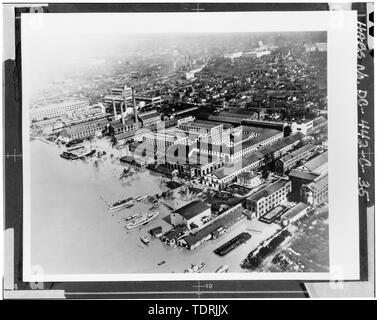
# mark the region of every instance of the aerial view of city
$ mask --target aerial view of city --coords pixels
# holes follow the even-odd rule
[[[41,266],[46,274],[219,273],[276,272],[329,272],[327,89],[327,32],[291,32],[191,34],[144,34],[102,38],[80,38],[79,42],[92,49],[91,43],[101,44],[98,50],[67,51],[67,64],[57,61],[45,66],[45,79],[39,81],[36,73],[29,107],[29,119],[31,242],[31,264]],[[61,48],[67,39],[59,39]]]

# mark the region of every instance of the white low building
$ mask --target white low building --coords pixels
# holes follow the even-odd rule
[[[186,226],[189,230],[194,229],[200,227],[205,223],[211,218],[211,212],[210,205],[200,200],[195,200],[173,211],[170,216],[172,225],[181,225]]]

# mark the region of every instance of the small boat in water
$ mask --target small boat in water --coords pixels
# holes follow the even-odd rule
[[[83,142],[85,140],[83,139],[76,139],[69,141],[66,145],[67,149],[69,147],[71,147],[78,144]]]
[[[125,221],[129,221],[136,218],[137,216],[138,218],[138,214],[134,214],[134,215],[124,218]]]
[[[163,264],[167,262],[163,260],[164,261],[160,261],[160,262],[156,264],[159,266],[163,265]]]
[[[66,152],[64,151],[59,155],[63,158],[69,160],[77,160],[79,157],[75,154],[70,152]]]
[[[227,273],[229,269],[229,266],[228,265],[224,265],[220,267],[216,270],[216,273]]]
[[[95,154],[96,150],[94,149],[90,151],[88,151],[88,152],[81,155],[80,156],[81,159],[86,159],[84,158],[89,157]]]
[[[137,201],[142,201],[146,199],[147,199],[148,195],[144,196],[140,196],[135,199]]]
[[[127,206],[129,204],[133,201],[133,198],[131,197],[129,198],[123,199],[113,203],[114,204],[109,205],[109,210],[113,210],[120,209]]]
[[[85,148],[86,147],[82,145],[78,145],[78,146],[69,147],[68,146],[67,151],[71,152],[72,151],[77,151]]]
[[[149,214],[144,215],[139,218],[135,220],[130,222],[131,223],[126,224],[126,228],[130,230],[147,224],[150,221],[159,215],[159,214],[158,210],[157,212],[147,213]]]
[[[186,273],[200,273],[206,266],[206,265],[203,261],[200,265],[194,264],[189,269],[184,271]]]
[[[140,239],[144,244],[148,245],[150,241],[146,236],[141,236]]]

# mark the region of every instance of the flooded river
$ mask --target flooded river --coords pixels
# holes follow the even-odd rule
[[[126,154],[127,149],[117,150],[112,148],[106,139],[91,142],[91,147],[108,153],[98,161],[98,166],[94,165],[95,157],[85,161],[80,160],[70,161],[58,156],[65,148],[39,141],[30,141],[31,175],[31,263],[42,267],[45,274],[84,274],[182,272],[193,263],[205,262],[207,266],[202,272],[213,272],[223,264],[228,264],[231,272],[245,272],[239,265],[247,255],[263,238],[275,232],[277,227],[273,225],[262,230],[260,221],[244,221],[236,226],[226,235],[216,240],[211,241],[192,251],[180,248],[170,248],[157,239],[152,239],[148,247],[140,241],[140,236],[148,235],[147,230],[162,225],[164,232],[172,227],[163,219],[170,213],[167,207],[159,204],[160,215],[141,229],[125,230],[125,218],[133,214],[149,212],[151,205],[148,201],[139,202],[133,207],[112,213],[108,212],[108,203],[128,197],[135,197],[160,193],[166,189],[159,176],[152,174],[147,170],[138,172],[124,179],[119,178],[125,166],[119,162],[119,157]],[[214,255],[213,250],[247,228],[256,231],[251,240],[224,257]],[[175,207],[185,204],[185,200],[178,198],[169,204]],[[156,265],[163,260],[167,261],[162,266]],[[112,152],[114,157],[109,157]],[[89,142],[85,142],[89,148]]]

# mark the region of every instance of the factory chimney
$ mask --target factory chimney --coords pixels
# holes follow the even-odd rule
[[[132,94],[133,104],[134,114],[136,126],[138,128],[139,123],[138,122],[138,115],[136,103],[135,92],[134,87],[132,87],[131,90],[132,90]]]
[[[122,107],[124,104],[124,102],[120,102],[121,116],[123,127],[125,124],[125,120],[124,116],[123,107]],[[126,107],[125,108],[126,110]]]
[[[123,127],[125,125],[125,121],[124,114],[126,111],[127,106],[126,95],[125,86],[125,88],[122,89],[123,102],[121,102],[121,115]],[[123,111],[122,106],[124,106],[124,110]]]
[[[116,120],[117,114],[116,110],[115,101],[116,100],[112,99],[113,110],[114,114],[114,120]]]

